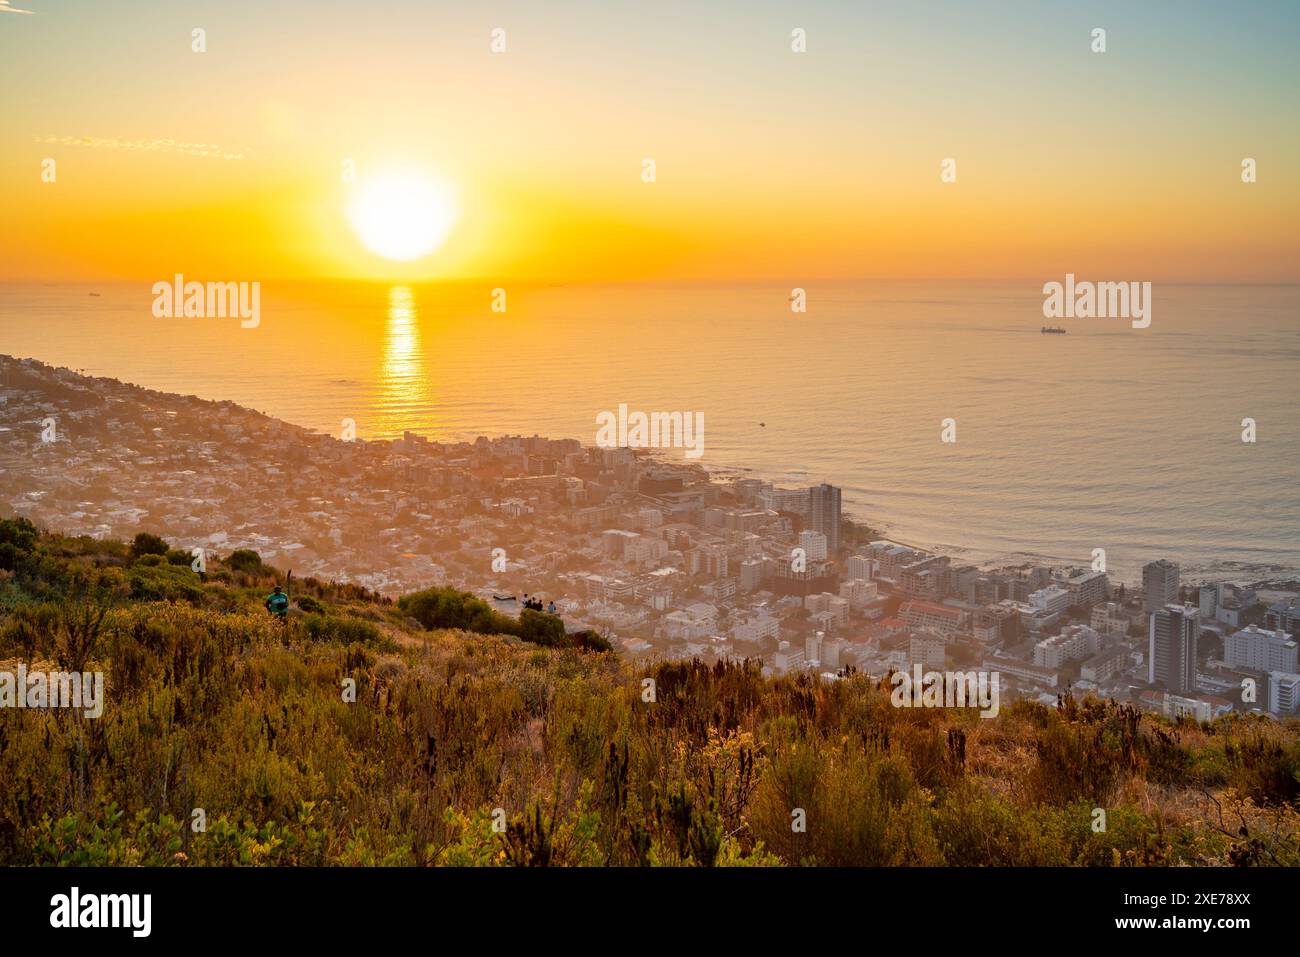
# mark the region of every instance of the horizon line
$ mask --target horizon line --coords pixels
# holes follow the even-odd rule
[[[1091,276],[1091,273],[1044,273],[1031,276],[970,277],[954,276],[820,276],[801,279],[742,277],[705,279],[688,277],[664,278],[590,279],[488,276],[407,278],[278,276],[246,281],[262,283],[307,284],[349,284],[387,286],[409,286],[507,284],[559,287],[658,286],[747,286],[828,283],[856,283],[1033,284],[1049,281],[1066,274]],[[34,277],[30,278],[0,277],[0,286],[29,285],[53,286],[150,284],[162,281],[156,276],[71,278]],[[1194,279],[1157,277],[1141,280],[1166,285],[1193,286],[1300,286],[1299,276],[1291,279]],[[232,282],[228,277],[219,279],[195,279],[201,282]],[[1097,281],[1135,281],[1120,279],[1102,279],[1099,273]]]

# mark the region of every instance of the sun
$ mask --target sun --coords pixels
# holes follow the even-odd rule
[[[360,240],[371,252],[390,260],[411,261],[429,255],[443,244],[455,222],[457,213],[454,193],[446,183],[431,174],[409,171],[381,171],[363,178],[357,185],[347,208],[348,219]]]

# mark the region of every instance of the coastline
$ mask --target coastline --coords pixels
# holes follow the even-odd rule
[[[950,557],[955,562],[974,565],[987,570],[1013,569],[1041,565],[1056,569],[1079,566],[1080,562],[1017,552],[999,552],[976,545],[953,545],[919,544],[891,534],[889,521],[867,521],[847,506],[842,515],[843,520],[861,531],[912,549]],[[0,355],[0,362],[20,364],[29,361],[55,373],[65,373],[86,381],[154,398],[209,405],[236,410],[243,414],[260,417],[276,428],[293,432],[316,441],[339,445],[341,440],[315,429],[267,414],[232,399],[205,399],[193,394],[169,392],[140,385],[109,376],[87,376],[66,367],[53,366],[39,359]],[[778,482],[764,471],[750,466],[681,461],[666,450],[633,448],[632,454],[649,457],[668,466],[696,468],[714,482],[733,480],[738,477],[756,478],[776,484],[803,484],[795,482]],[[1243,575],[1187,576],[1187,585],[1218,582],[1271,591],[1300,591],[1300,570],[1284,571],[1280,574],[1259,576]],[[401,439],[358,439],[360,445],[381,449],[402,443]],[[574,437],[557,438],[534,435],[536,439],[548,442],[574,442],[588,448],[592,445]],[[1131,577],[1113,579],[1129,588],[1140,587],[1140,581]],[[517,437],[507,434],[481,434],[489,442]],[[985,560],[966,559],[968,554],[993,555]],[[1156,556],[1182,562],[1180,556],[1163,554]],[[8,430],[0,424],[0,437]],[[462,440],[451,444],[473,444]],[[423,436],[422,441],[438,441]]]

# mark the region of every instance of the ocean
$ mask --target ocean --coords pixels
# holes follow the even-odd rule
[[[0,351],[167,391],[231,400],[303,426],[338,435],[344,419],[353,419],[359,438],[392,438],[408,430],[442,440],[515,433],[595,440],[598,413],[629,410],[703,413],[705,467],[794,485],[826,481],[842,487],[845,511],[902,541],[979,563],[1033,561],[1086,564],[1104,547],[1111,576],[1132,582],[1145,562],[1164,556],[1182,562],[1184,580],[1252,581],[1300,574],[1300,286],[1154,285],[1150,328],[1134,329],[1126,319],[1042,319],[1042,281],[1016,283],[807,283],[807,313],[790,312],[791,284],[706,285],[522,286],[505,288],[505,313],[493,312],[493,282],[415,285],[262,283],[259,325],[242,329],[238,318],[153,318],[151,283],[0,285]],[[941,442],[944,419],[955,420],[956,442]],[[1246,418],[1255,421],[1256,442],[1241,441]],[[1064,325],[1066,335],[1042,335],[1044,325]]]

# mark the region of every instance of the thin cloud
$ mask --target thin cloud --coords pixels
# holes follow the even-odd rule
[[[16,8],[10,6],[10,0],[0,0],[0,13],[34,14],[34,11]]]
[[[37,143],[104,149],[149,152],[168,152],[194,156],[232,160],[241,160],[246,157],[243,148],[227,149],[217,144],[187,142],[168,139],[123,139],[111,137],[73,136],[35,136]]]

